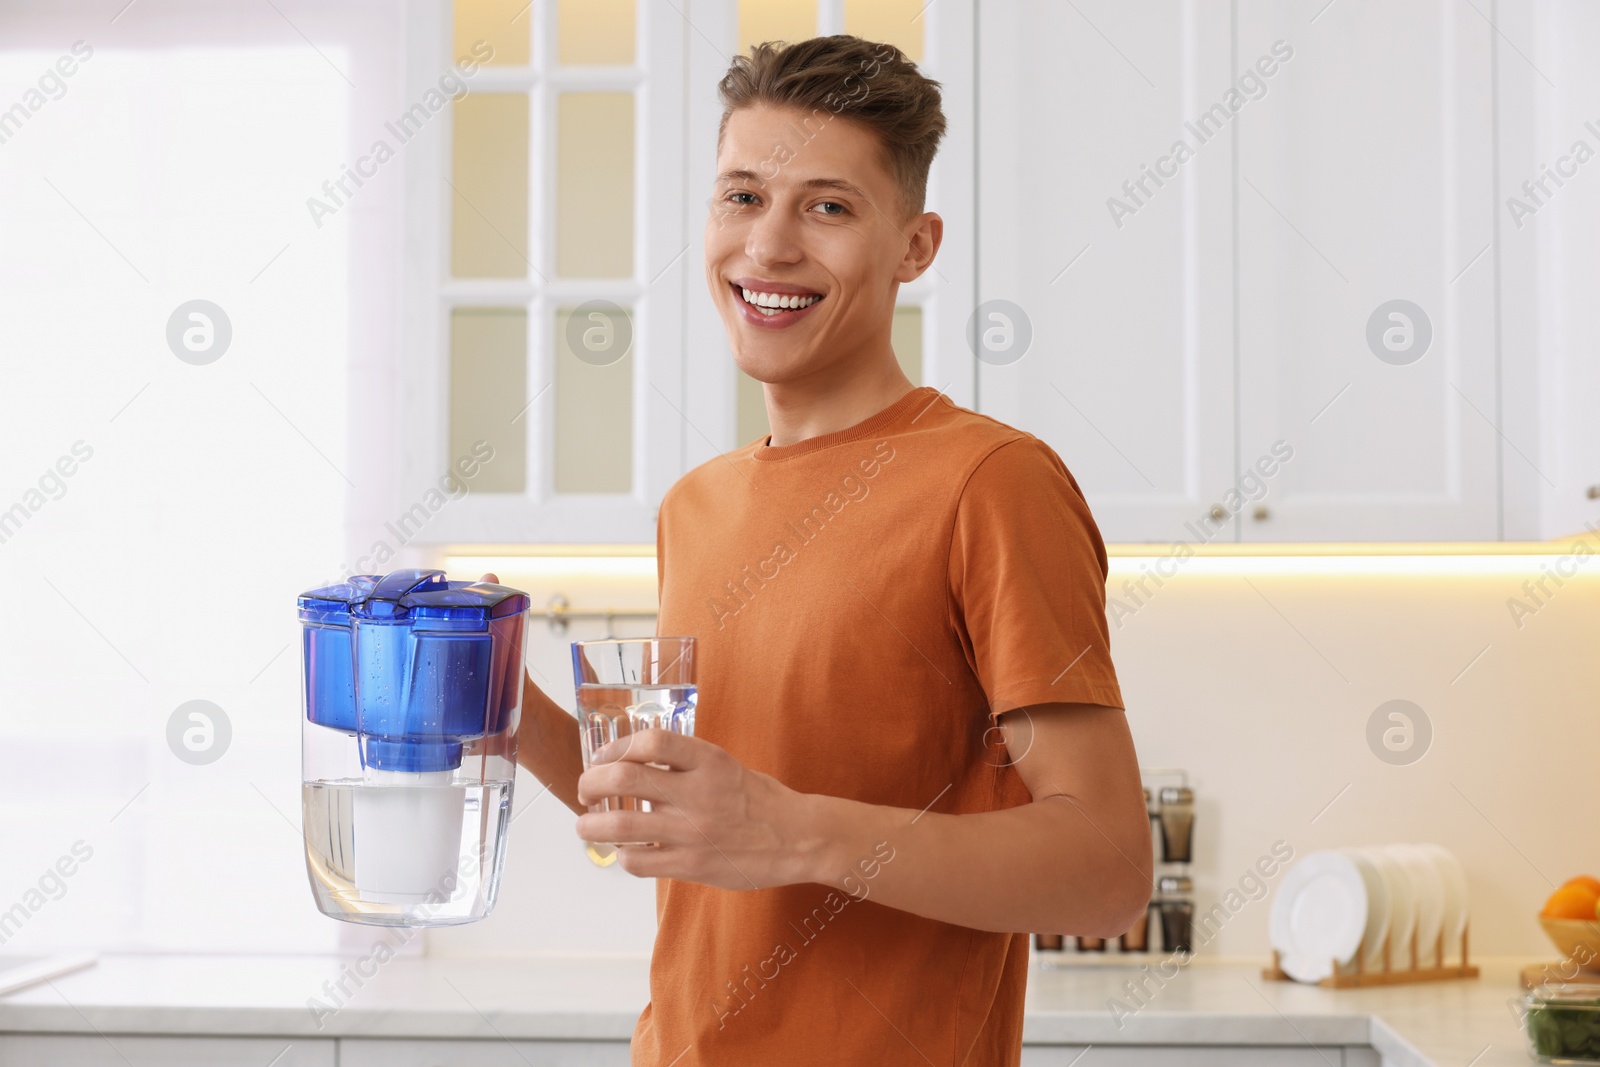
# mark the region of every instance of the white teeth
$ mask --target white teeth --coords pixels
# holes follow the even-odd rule
[[[807,307],[821,299],[819,295],[809,295],[805,296],[773,294],[757,292],[747,289],[742,289],[743,298],[749,303],[765,311],[774,310],[796,309]]]

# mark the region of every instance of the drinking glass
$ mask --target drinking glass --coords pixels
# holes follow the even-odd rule
[[[697,694],[695,675],[695,637],[656,637],[572,642],[572,650],[583,766],[588,770],[597,751],[605,745],[645,729],[664,729],[693,737]],[[626,797],[611,797],[590,805],[588,811],[652,810],[648,800]]]

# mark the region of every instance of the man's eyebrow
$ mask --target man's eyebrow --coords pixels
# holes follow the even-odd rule
[[[811,178],[800,183],[800,187],[805,190],[824,189],[835,190],[853,195],[865,200],[871,199],[859,186],[846,180],[835,178]],[[765,181],[754,172],[746,169],[734,169],[719,174],[717,180],[719,184],[745,183],[757,185],[766,185]]]

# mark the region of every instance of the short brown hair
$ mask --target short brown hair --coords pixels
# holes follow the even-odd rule
[[[885,161],[900,190],[905,218],[923,211],[930,167],[946,128],[938,82],[925,77],[897,47],[848,35],[810,38],[796,43],[768,42],[753,46],[749,55],[737,55],[719,85],[719,95],[725,109],[719,126],[718,145],[734,110],[762,105],[841,115],[874,130],[884,150]]]

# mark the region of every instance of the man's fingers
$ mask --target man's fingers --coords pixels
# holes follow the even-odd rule
[[[690,770],[700,765],[711,747],[709,742],[663,729],[648,728],[638,730],[605,745],[596,751],[591,762],[595,765],[620,761],[661,764],[675,770]]]
[[[672,803],[661,783],[661,777],[672,772],[629,761],[618,761],[592,767],[581,774],[578,783],[578,796],[581,803],[588,804],[598,803],[608,797],[618,796],[639,798],[656,803]]]
[[[482,582],[492,584],[499,584],[499,580],[497,574],[491,572],[483,575],[480,580]]]
[[[642,878],[655,878],[672,875],[681,870],[683,860],[678,851],[671,847],[637,847],[624,845],[618,849],[618,865],[631,875]]]
[[[628,843],[681,844],[681,819],[663,812],[634,811],[592,812],[580,815],[576,821],[576,833],[579,838],[590,843]]]

